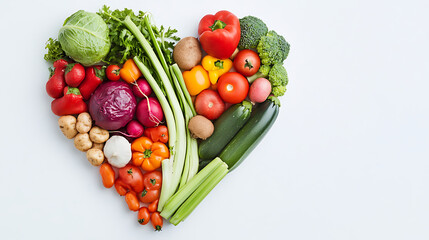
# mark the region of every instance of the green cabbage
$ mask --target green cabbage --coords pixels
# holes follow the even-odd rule
[[[79,10],[66,19],[61,30],[60,28],[58,39],[65,53],[74,60],[87,66],[95,64],[101,61],[108,53],[110,49],[110,45],[109,30],[107,25],[99,15],[81,10]]]

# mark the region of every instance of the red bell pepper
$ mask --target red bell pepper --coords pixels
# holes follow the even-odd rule
[[[68,115],[79,114],[83,112],[87,112],[87,106],[85,102],[83,100],[78,88],[73,88],[65,87],[64,90],[64,96],[60,98],[53,100],[51,104],[51,109],[54,114],[59,116]]]
[[[102,83],[105,78],[105,66],[92,66],[85,69],[85,78],[82,82],[79,87],[79,89],[84,99],[85,100],[89,100],[89,99],[91,95],[100,84]]]
[[[229,58],[233,53],[237,47],[240,39],[241,33],[239,19],[235,15],[228,11],[223,10],[218,12],[214,15],[209,14],[203,17],[200,21],[198,29],[199,38],[202,48],[210,55],[217,58],[224,59]]]
[[[119,175],[115,182],[115,189],[117,190],[118,194],[122,196],[129,192],[139,193],[143,191],[144,187],[143,178],[143,174],[139,167],[137,167],[129,164],[124,167],[119,169],[118,171],[118,175]]]
[[[53,64],[54,69],[52,75],[46,84],[46,91],[50,97],[54,98],[58,98],[64,95],[63,91],[66,86],[65,78],[64,77],[65,69],[68,63],[67,61],[63,59],[58,59],[60,60],[56,60]]]

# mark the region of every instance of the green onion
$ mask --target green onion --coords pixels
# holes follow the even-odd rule
[[[185,96],[185,98],[188,104],[191,109],[193,116],[197,115],[194,107],[193,102],[185,84],[182,73],[177,63],[176,63],[172,65],[172,68],[176,77],[177,77],[180,87]]]

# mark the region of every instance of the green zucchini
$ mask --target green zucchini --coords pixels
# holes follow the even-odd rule
[[[243,101],[242,103],[236,104],[232,106],[223,113],[214,123],[214,131],[212,135],[208,138],[200,143],[199,148],[199,158],[206,160],[211,160],[215,158],[229,142],[244,125],[249,119],[251,114],[252,108],[252,104],[247,101]]]
[[[274,97],[271,97],[254,109],[253,113],[249,120],[233,138],[222,151],[219,156],[228,166],[230,171],[237,167],[250,153],[258,144],[263,138],[275,121],[278,115],[280,103],[278,99]]]

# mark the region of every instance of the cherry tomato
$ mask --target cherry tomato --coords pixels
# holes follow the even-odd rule
[[[140,204],[138,199],[135,193],[133,192],[127,192],[125,196],[125,200],[128,206],[131,211],[138,211],[140,207]]]
[[[230,72],[223,74],[220,78],[218,82],[218,91],[221,98],[226,102],[233,104],[239,103],[243,101],[246,97],[248,93],[249,89],[249,84],[247,80],[244,76],[239,73],[235,72]]]
[[[143,182],[145,189],[150,190],[156,189],[160,189],[161,188],[162,180],[162,173],[159,171],[152,171],[150,172],[146,172],[143,176]]]
[[[234,59],[233,64],[236,71],[247,77],[247,76],[251,76],[255,74],[259,69],[260,65],[260,60],[259,56],[256,52],[249,49],[245,49],[238,52],[238,53]]]
[[[153,190],[149,190],[145,189],[144,191],[139,194],[139,198],[141,202],[146,203],[150,203],[158,199],[159,199],[160,192],[161,191],[157,189]]]
[[[149,212],[155,212],[157,211],[159,199],[156,200],[148,205],[148,208]]]
[[[109,163],[103,163],[100,167],[100,173],[104,187],[109,188],[110,188],[114,185],[115,179],[115,173],[113,169]]]
[[[120,79],[120,70],[119,66],[115,65],[109,65],[106,70],[106,76],[108,79],[112,81],[116,81]]]
[[[225,106],[224,105],[224,101],[223,103],[222,99],[216,91],[210,89],[206,89],[201,92],[196,98],[195,103],[195,109],[197,113],[211,120],[217,119],[224,111]]]
[[[153,226],[156,231],[161,231],[162,229],[163,223],[163,219],[160,214],[159,212],[154,212],[151,217],[151,221]]]
[[[150,213],[147,207],[143,207],[139,209],[138,214],[138,221],[141,225],[145,225],[149,222],[150,218]]]

